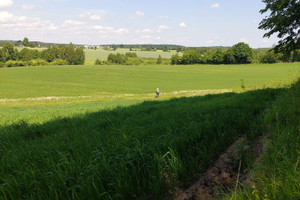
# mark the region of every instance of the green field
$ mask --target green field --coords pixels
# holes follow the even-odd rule
[[[160,54],[162,58],[170,59],[172,55],[176,54],[177,52],[173,50],[169,52],[157,51],[129,51],[129,49],[118,49],[115,51],[111,51],[100,49],[95,49],[97,50],[91,49],[85,49],[86,57],[86,61],[84,61],[88,64],[93,64],[94,62],[97,58],[101,60],[106,60],[108,55],[112,53],[115,54],[119,53],[121,54],[125,54],[128,52],[132,52],[136,53],[138,57],[145,58],[158,58],[158,57]]]
[[[293,64],[279,64],[263,65],[259,64],[243,65],[221,65],[217,66],[205,65],[175,66],[124,66],[120,65],[100,66],[53,66],[35,67],[13,68],[6,68],[0,69],[0,99],[10,99],[29,98],[53,96],[75,97],[82,96],[100,97],[107,95],[126,95],[124,94],[142,95],[153,94],[156,88],[159,87],[162,93],[170,94],[182,91],[225,89],[232,89],[235,87],[240,87],[240,80],[243,79],[247,88],[261,87],[281,82],[288,82],[300,72],[300,63]]]
[[[5,199],[165,199],[174,195],[175,187],[185,187],[196,178],[195,174],[205,171],[214,161],[219,154],[238,137],[244,137],[251,141],[264,133],[265,111],[269,111],[277,97],[281,96],[290,90],[283,84],[290,84],[300,73],[300,63],[293,64],[249,65],[239,65],[147,66],[124,66],[120,65],[98,66],[58,66],[7,68],[0,68],[0,200]],[[161,91],[161,97],[157,99],[154,95],[157,86]],[[292,194],[299,188],[295,185],[284,196]],[[288,105],[296,105],[294,96]],[[242,90],[241,78],[247,91]],[[294,152],[292,166],[297,157]],[[285,120],[285,116],[277,114],[276,121],[278,116]],[[231,93],[236,90],[242,93]]]

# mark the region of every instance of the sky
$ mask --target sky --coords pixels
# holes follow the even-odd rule
[[[263,38],[264,31],[258,29],[259,22],[265,17],[258,12],[266,6],[259,0],[0,0],[0,40],[22,40],[25,36],[31,41],[37,41],[59,43],[68,43],[97,45],[106,44],[174,44],[188,46],[231,46],[239,42],[244,42],[248,44],[253,48],[271,47],[278,42],[276,36],[269,38]]]

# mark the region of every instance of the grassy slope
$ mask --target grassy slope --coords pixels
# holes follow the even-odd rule
[[[35,67],[13,68],[4,68],[0,69],[0,99],[7,98],[20,98],[50,96],[98,96],[110,94],[142,94],[153,93],[158,86],[162,93],[167,92],[187,90],[218,89],[239,87],[240,79],[244,79],[246,87],[260,87],[264,84],[268,84],[274,82],[279,82],[288,81],[300,71],[300,66],[297,62],[295,64],[251,65],[232,65],[208,66],[204,65],[182,66],[55,66]]]
[[[262,199],[266,200],[273,199],[300,199],[300,120],[300,78],[296,84],[277,99],[264,115],[265,131],[269,136],[265,143],[266,151],[259,163],[255,165],[254,170],[255,177],[252,177],[254,184],[252,187],[245,186],[236,193],[223,199],[250,199],[257,200]]]
[[[62,199],[136,199],[140,198],[161,199],[169,189],[173,182],[187,183],[193,176],[196,171],[202,171],[209,166],[220,152],[241,135],[252,138],[261,133],[261,127],[256,124],[261,119],[260,116],[282,90],[278,89],[268,89],[238,94],[229,93],[202,97],[184,98],[162,101],[146,102],[133,106],[105,111],[76,115],[72,117],[60,118],[43,123],[30,124],[23,122],[0,127],[0,158],[0,188],[2,199],[54,199],[57,195]]]

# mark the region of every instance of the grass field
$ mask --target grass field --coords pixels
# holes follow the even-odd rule
[[[181,97],[216,93],[229,92],[236,88],[241,88],[241,79],[243,79],[246,89],[256,89],[268,86],[276,87],[280,83],[290,83],[300,70],[299,62],[292,64],[256,65],[234,65],[206,66],[202,65],[182,66],[59,66],[12,68],[0,68],[0,199],[152,199],[165,199],[166,195],[172,196],[175,186],[185,186],[193,180],[196,174],[205,170],[224,149],[238,137],[242,136],[251,140],[264,133],[264,115],[266,110],[270,110],[276,98],[287,92],[287,88],[262,89],[239,93],[212,94],[198,97]],[[163,94],[159,99],[154,98],[154,92],[158,86]],[[298,156],[294,153],[291,165],[295,166],[294,161]],[[299,187],[295,186],[284,197],[293,192]]]
[[[279,64],[263,65],[259,64],[247,65],[222,65],[218,66],[204,65],[178,66],[119,66],[55,66],[12,68],[6,68],[0,69],[0,99],[13,99],[43,97],[53,96],[68,97],[88,96],[97,97],[112,95],[123,95],[127,94],[142,95],[153,94],[156,88],[159,87],[162,93],[170,93],[174,92],[198,90],[231,89],[235,87],[239,87],[243,78],[246,88],[252,88],[282,82],[288,82],[300,72],[300,65],[296,63],[294,64]]]
[[[118,49],[115,51],[109,51],[101,49],[94,50],[92,49],[85,49],[86,59],[86,64],[93,64],[94,62],[97,58],[101,60],[106,60],[108,55],[112,53],[115,54],[119,53],[124,54],[128,53],[126,52],[132,52],[128,50],[130,49]],[[172,55],[176,54],[177,52],[173,50],[169,52],[157,51],[134,51],[134,53],[136,53],[138,57],[147,58],[158,58],[158,57],[160,54],[162,58],[170,59]]]

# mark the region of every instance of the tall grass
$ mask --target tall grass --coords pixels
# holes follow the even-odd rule
[[[234,199],[234,195],[239,199],[253,199],[257,200],[262,199],[266,200],[269,199],[300,199],[300,119],[300,79],[293,86],[282,95],[276,99],[271,108],[267,110],[264,116],[265,132],[269,136],[265,143],[266,151],[258,164],[256,164],[253,170],[255,175],[252,179],[254,183],[252,186],[247,185],[243,185],[238,193],[224,198],[227,199]]]
[[[28,123],[24,121],[0,127],[0,199],[162,199],[172,191],[175,185],[185,185],[195,178],[195,173],[206,169],[222,151],[238,137],[242,135],[246,137],[253,138],[262,133],[262,128],[259,124],[264,111],[284,89],[266,89],[237,94],[231,93],[198,97],[174,99],[163,101],[145,102],[137,105],[96,112],[61,118],[42,123]]]

